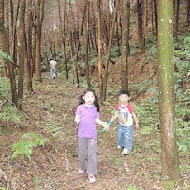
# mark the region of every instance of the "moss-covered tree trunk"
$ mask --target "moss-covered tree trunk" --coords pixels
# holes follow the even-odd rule
[[[158,49],[159,71],[159,114],[161,133],[162,162],[162,176],[167,177],[173,181],[179,180],[180,178],[179,164],[178,157],[178,153],[176,141],[176,129],[174,125],[174,107],[175,103],[174,96],[174,78],[173,71],[174,73],[173,54],[173,0],[160,0],[157,2],[158,10]]]

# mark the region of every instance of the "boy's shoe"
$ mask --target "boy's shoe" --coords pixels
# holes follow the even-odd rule
[[[88,177],[90,183],[94,183],[96,180],[95,175],[93,174],[89,174]]]
[[[84,174],[86,172],[80,169],[78,170],[78,174]]]
[[[125,147],[124,150],[122,152],[123,155],[127,155],[131,152],[127,149]]]
[[[117,149],[121,149],[121,146],[119,145],[118,144]]]

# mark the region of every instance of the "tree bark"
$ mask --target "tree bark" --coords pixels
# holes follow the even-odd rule
[[[190,26],[190,0],[187,0],[187,25]]]
[[[32,49],[32,27],[31,23],[32,19],[32,14],[30,10],[32,3],[32,2],[33,1],[29,0],[26,5],[28,13],[29,13],[27,19],[27,36],[26,38],[25,31],[24,32],[24,43],[23,41],[25,48],[24,46],[25,58],[25,67],[26,79],[27,91],[31,94],[33,93],[32,80]]]
[[[164,177],[168,177],[173,181],[178,181],[180,178],[179,164],[178,155],[176,133],[176,128],[174,125],[174,107],[175,103],[174,96],[174,75],[173,52],[173,2],[170,0],[159,0],[158,3],[158,50],[159,72],[159,116],[161,131],[162,164],[162,174]]]
[[[86,12],[86,23],[85,38],[85,54],[86,70],[86,74],[87,86],[90,87],[90,83],[89,70],[88,56],[89,46],[89,12],[90,2],[87,1],[89,0],[86,0],[87,5]]]
[[[101,104],[103,101],[103,83],[102,68],[103,65],[102,60],[102,48],[101,33],[101,5],[100,7],[101,3],[101,0],[97,0],[97,10],[98,14],[97,19],[97,37],[98,41],[97,39],[98,45],[98,74],[99,90],[99,100]]]
[[[180,1],[178,0],[176,0],[176,11],[174,8],[175,12],[175,27],[174,36],[176,40],[177,42],[178,40],[178,32],[179,18],[179,11]]]
[[[105,102],[106,98],[107,86],[108,75],[109,61],[111,53],[111,49],[113,34],[114,34],[115,24],[117,13],[120,1],[118,0],[116,2],[116,3],[113,16],[112,21],[111,29],[110,30],[109,41],[107,50],[106,55],[105,69],[105,73],[103,81],[103,99]]]
[[[0,41],[2,41],[2,50],[8,53],[9,53],[9,47],[7,34],[6,35],[4,24],[4,0],[0,0]],[[16,83],[14,71],[14,67],[12,63],[8,62],[4,63],[7,65],[9,74],[8,77],[9,75],[11,89],[12,99],[12,103],[16,106],[17,106],[18,98],[16,87]]]
[[[137,0],[137,6],[138,22],[138,32],[139,46],[142,54],[143,53],[145,52],[145,46],[144,42],[145,42],[144,38],[144,34],[142,33],[144,33],[143,28],[143,18],[142,14],[143,16],[142,12],[143,8],[142,7],[142,0]]]
[[[24,70],[24,64],[26,56],[26,44],[25,31],[25,27],[24,23],[25,19],[26,1],[27,0],[20,0],[20,4],[19,23],[19,29],[18,33],[19,41],[18,47],[19,45],[19,71],[18,88],[18,95],[19,99],[18,108],[21,109],[22,109],[23,90]]]
[[[42,25],[44,17],[44,8],[45,0],[38,0],[36,6],[37,6],[36,17],[35,34],[35,70],[36,80],[40,82],[42,82],[41,69],[41,35]]]
[[[123,17],[122,18],[122,38],[121,55],[121,85],[122,89],[128,90],[128,55],[129,49],[128,51],[129,43],[129,36],[130,18],[130,0],[123,0],[122,13]]]

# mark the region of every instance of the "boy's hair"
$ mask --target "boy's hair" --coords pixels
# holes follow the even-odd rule
[[[129,97],[130,97],[130,93],[126,90],[120,90],[118,93],[118,97],[124,94],[128,96]]]
[[[95,98],[94,104],[97,108],[98,113],[99,111],[99,107],[98,98],[96,94],[94,89],[90,88],[87,88],[80,97],[79,100],[79,105],[81,105],[85,103],[83,99],[83,96],[88,92],[92,92],[94,94]]]

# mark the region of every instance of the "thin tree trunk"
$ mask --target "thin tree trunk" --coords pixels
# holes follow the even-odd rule
[[[7,35],[5,31],[4,22],[4,0],[0,0],[0,39],[2,42],[2,50],[8,53],[9,53],[8,39]],[[16,87],[16,83],[14,71],[14,67],[12,63],[8,62],[6,62],[6,64],[8,68],[9,76],[8,74],[10,81],[11,90],[12,98],[12,103],[17,106],[18,98]]]
[[[18,33],[19,41],[19,71],[18,88],[18,95],[19,99],[18,108],[21,109],[22,109],[23,90],[24,72],[24,64],[26,56],[26,45],[25,30],[25,26],[24,24],[25,18],[26,0],[20,0],[20,4],[19,23],[19,29]]]
[[[42,82],[41,69],[41,35],[42,25],[44,17],[44,8],[45,0],[38,0],[37,3],[36,19],[37,23],[35,27],[35,41],[36,39],[35,43],[36,47],[35,45],[35,70],[36,80],[40,82]]]
[[[89,0],[86,0],[87,5],[86,12],[86,23],[85,38],[85,54],[86,70],[86,78],[88,87],[90,87],[90,83],[89,70],[88,58],[89,44],[89,12],[90,2],[87,1]]]
[[[67,59],[66,54],[66,0],[65,0],[64,15],[64,32],[63,30],[64,34],[64,55],[65,65],[65,69],[66,79],[68,79],[69,78],[68,73]]]
[[[158,36],[158,20],[157,16],[158,18],[157,13],[157,0],[153,0],[154,4],[153,2],[154,9],[155,19],[155,24],[156,36]]]
[[[105,102],[106,98],[107,86],[108,75],[109,61],[111,53],[111,49],[113,34],[114,34],[115,24],[117,13],[118,8],[119,6],[119,2],[121,1],[117,0],[116,2],[116,6],[115,7],[113,16],[112,21],[112,25],[110,30],[109,41],[109,42],[106,54],[105,70],[105,72],[103,86],[104,86],[103,89],[103,99]]]
[[[129,36],[130,18],[130,0],[123,0],[122,15],[123,15],[122,20],[122,38],[121,55],[121,85],[122,89],[128,90],[128,55],[129,49],[128,51],[129,43]]]
[[[170,0],[159,0],[158,3],[158,50],[159,72],[159,115],[161,131],[161,136],[162,160],[161,158],[162,164],[162,176],[166,177],[175,182],[180,179],[179,162],[178,155],[176,133],[176,128],[174,125],[174,108],[175,104],[174,95],[174,74],[173,51],[173,2]]]
[[[179,11],[180,1],[178,0],[176,0],[176,6],[175,19],[175,27],[174,36],[176,40],[177,42],[178,40],[178,31],[179,17]]]
[[[30,9],[32,5],[32,1],[30,0],[28,0],[26,5],[28,13],[27,22],[27,27],[28,25],[27,32],[27,40],[25,35],[25,57],[26,55],[25,64],[26,81],[27,88],[27,91],[31,94],[33,93],[32,80],[32,23],[31,25],[32,21],[32,11],[31,13]]]
[[[144,34],[143,29],[143,22],[142,9],[143,11],[142,6],[142,0],[137,0],[137,6],[138,22],[138,32],[139,46],[142,54],[143,53],[145,52],[144,36],[143,32]]]
[[[190,0],[187,0],[187,25],[190,26]]]
[[[101,0],[97,0],[97,10],[98,14],[97,21],[97,30],[98,46],[98,73],[99,89],[99,100],[101,104],[103,101],[103,82],[102,69],[103,65],[102,60],[102,48],[101,33],[101,9],[100,4],[101,6]]]

